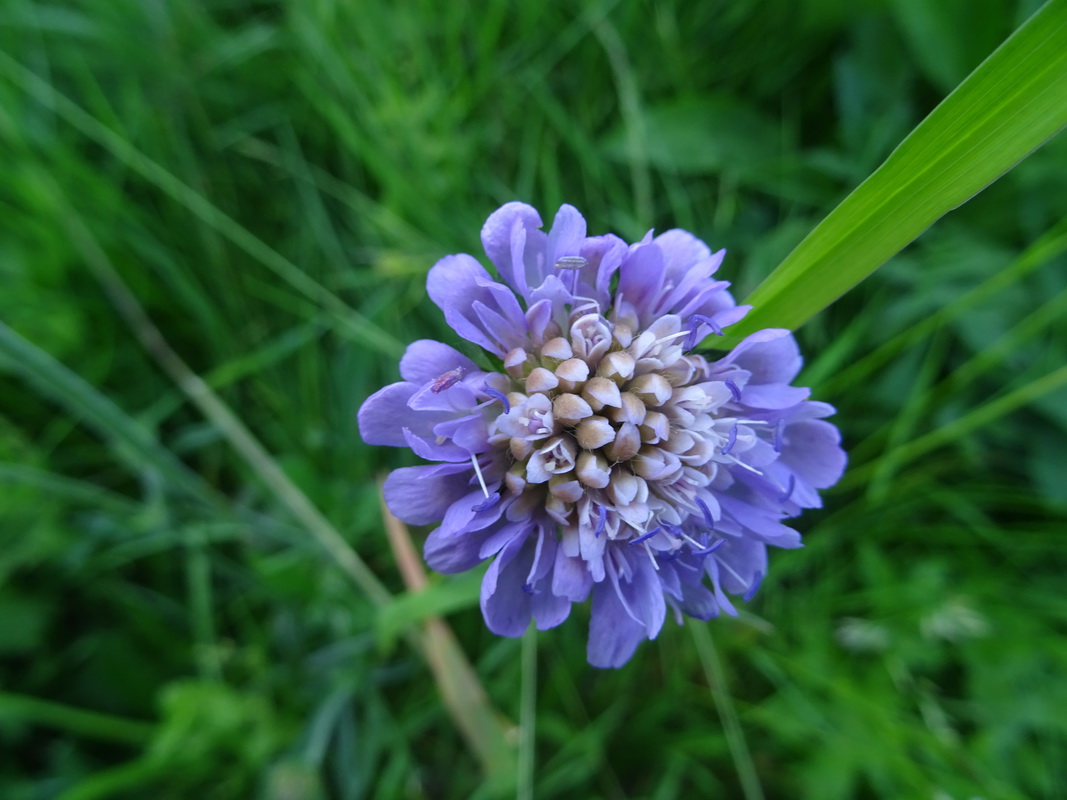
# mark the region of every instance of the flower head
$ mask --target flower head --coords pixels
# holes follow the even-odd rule
[[[596,667],[621,667],[643,639],[657,636],[668,610],[702,619],[736,611],[730,595],[751,599],[767,569],[767,546],[799,547],[800,535],[781,521],[821,504],[817,491],[838,481],[846,461],[828,404],[808,401],[809,390],[790,385],[802,362],[789,330],[767,329],[751,335],[717,361],[690,352],[696,343],[743,318],[749,307],[736,305],[724,282],[712,279],[723,258],[690,234],[677,229],[628,245],[614,235],[587,237],[584,218],[572,206],[561,206],[547,235],[537,212],[523,203],[509,203],[492,214],[481,231],[485,251],[506,286],[498,282],[469,254],[447,256],[430,269],[427,291],[456,333],[494,356],[500,368],[488,371],[448,345],[424,339],[410,345],[400,363],[401,382],[385,387],[365,401],[358,415],[362,436],[367,443],[406,447],[435,464],[395,470],[385,483],[385,500],[398,518],[413,524],[438,524],[425,543],[425,559],[438,572],[460,572],[493,558],[482,583],[481,608],[491,631],[519,637],[532,619],[544,630],[565,620],[572,604],[593,597],[587,658]]]

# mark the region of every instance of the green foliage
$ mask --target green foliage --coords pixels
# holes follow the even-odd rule
[[[425,592],[406,593],[379,517],[376,478],[408,456],[359,442],[354,409],[395,373],[403,343],[422,336],[457,343],[424,293],[425,271],[445,252],[477,252],[480,223],[503,200],[526,199],[548,216],[565,200],[585,211],[591,229],[638,237],[649,227],[685,227],[730,251],[720,274],[747,294],[1038,6],[1029,0],[814,2],[487,3],[475,14],[459,4],[254,0],[80,3],[3,0],[0,33],[0,705],[0,794],[4,799],[490,797],[478,756],[464,740],[413,635],[431,613],[445,614],[502,721],[501,749],[526,741],[521,644],[489,635],[476,608],[476,576],[434,576]],[[1067,142],[1056,138],[799,331],[809,386],[837,407],[852,465],[823,510],[800,519],[807,547],[777,554],[764,588],[738,619],[709,623],[713,646],[672,623],[622,671],[595,672],[584,662],[585,609],[538,639],[534,797],[741,797],[746,753],[766,798],[1053,798],[1067,793],[1064,675],[1067,406]],[[119,312],[111,269],[224,408],[193,405]],[[390,594],[354,589],[346,542]],[[265,450],[238,449],[241,425]]]
[[[842,202],[748,298],[755,308],[731,334],[735,338],[769,326],[796,328],[887,261],[945,213],[962,204],[1067,125],[1067,3],[1055,1],[1049,3],[1011,37],[916,128],[876,172]],[[931,8],[907,8],[902,18],[913,22],[934,21],[939,17]],[[937,75],[950,70],[948,60],[929,60]]]

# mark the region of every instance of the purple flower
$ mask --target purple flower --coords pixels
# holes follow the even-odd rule
[[[402,380],[370,396],[358,413],[362,437],[370,444],[406,447],[435,464],[398,469],[385,481],[385,500],[399,518],[411,524],[437,524],[425,544],[425,558],[436,571],[454,574],[492,558],[482,584],[481,606],[488,628],[504,636],[520,636],[532,617],[539,629],[555,627],[567,618],[572,603],[593,599],[587,659],[597,667],[619,667],[629,659],[642,639],[656,637],[668,608],[701,619],[737,613],[729,594],[751,599],[767,569],[767,546],[799,547],[800,535],[781,521],[822,503],[817,491],[835,484],[847,462],[836,427],[822,419],[834,413],[830,405],[807,400],[810,390],[790,385],[802,362],[789,330],[759,330],[717,361],[689,352],[698,341],[742,319],[749,307],[736,305],[724,282],[711,279],[724,257],[685,231],[672,230],[629,246],[615,235],[587,237],[585,219],[570,205],[562,205],[547,235],[537,212],[528,205],[510,202],[492,214],[481,231],[485,251],[505,284],[496,281],[474,257],[463,254],[444,257],[428,273],[428,292],[456,333],[487,351],[500,366],[490,372],[448,345],[424,339],[409,346],[399,365]]]

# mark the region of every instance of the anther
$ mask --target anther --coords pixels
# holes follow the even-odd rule
[[[773,446],[775,451],[780,453],[782,449],[782,441],[785,425],[785,419],[780,419],[776,425]]]
[[[598,520],[594,533],[594,537],[599,537],[605,528],[607,519],[607,508],[603,505],[599,505]]]
[[[709,531],[714,530],[714,520],[706,503],[698,497],[694,497],[695,501],[701,509],[705,522]]]
[[[692,349],[696,344],[699,329],[701,324],[706,324],[711,328],[713,333],[720,336],[724,335],[721,327],[711,318],[704,315],[697,314],[690,317],[688,334],[682,349],[687,351]]]
[[[729,432],[727,444],[721,449],[721,454],[726,455],[730,452],[735,445],[737,440],[738,426],[735,421]]]
[[[651,531],[629,541],[628,544],[632,546],[646,541],[659,533],[662,527],[658,526]]]
[[[750,601],[760,586],[763,578],[763,575],[761,571],[756,571],[753,577],[753,580],[743,596],[743,600],[746,602]]]
[[[782,503],[789,501],[795,488],[796,479],[794,474],[790,474],[786,490],[779,498],[779,502]]]
[[[735,402],[741,402],[741,392],[738,386],[733,380],[728,379],[723,382],[730,391]]]
[[[493,492],[484,500],[482,502],[471,507],[472,512],[479,512],[487,510],[493,507],[496,503],[500,501],[501,497],[500,492]]]
[[[715,552],[725,544],[726,540],[725,538],[721,538],[704,549],[694,551],[694,555],[705,556]]]
[[[486,394],[502,403],[505,413],[510,413],[510,404],[505,395],[501,392],[488,385],[484,385],[483,390]]]

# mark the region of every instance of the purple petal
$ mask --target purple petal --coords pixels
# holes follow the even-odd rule
[[[570,205],[564,204],[559,209],[554,219],[552,227],[549,232],[545,251],[546,257],[545,261],[546,272],[552,269],[561,257],[579,254],[586,235],[586,222],[578,210]]]
[[[766,544],[749,538],[729,539],[726,544],[715,553],[720,563],[728,565],[730,569],[721,569],[720,579],[723,589],[732,594],[743,594],[757,581],[757,574],[764,575],[767,571],[767,557]]]
[[[430,433],[427,438],[418,436],[410,428],[403,428],[403,434],[406,445],[415,453],[422,458],[430,461],[469,462],[472,453],[448,441],[439,443]]]
[[[593,666],[603,668],[617,668],[623,666],[633,655],[637,647],[646,635],[646,627],[632,619],[619,596],[617,578],[604,580],[594,586],[589,635],[587,646],[587,660]]]
[[[450,326],[463,337],[500,356],[523,342],[526,332],[525,319],[516,298],[510,290],[494,281],[480,264],[468,254],[443,257],[430,271],[427,278],[427,290],[431,298],[442,310]],[[488,329],[472,308],[477,301],[503,317],[507,324],[506,339],[501,340]]]
[[[752,536],[758,540],[782,548],[793,548],[801,546],[801,538],[799,533],[769,516],[762,510],[750,504],[730,496],[721,496],[720,501],[723,509]]]
[[[442,520],[449,507],[463,496],[469,493],[469,481],[472,468],[467,464],[449,464],[415,466],[397,469],[388,476],[383,487],[384,498],[392,513],[407,524],[424,525]]]
[[[683,277],[696,265],[710,257],[711,251],[705,243],[692,234],[681,229],[671,229],[659,235],[653,240],[662,252],[664,261],[666,274],[673,283],[678,284]]]
[[[389,385],[369,397],[358,411],[358,421],[361,437],[366,444],[402,447],[408,445],[403,430],[408,428],[417,436],[430,436],[434,425],[449,418],[453,414],[436,411],[420,411],[409,408],[408,403],[417,390],[411,383],[402,382]]]
[[[620,278],[617,294],[621,294],[624,300],[632,304],[640,316],[642,322],[651,322],[650,316],[663,289],[664,271],[663,255],[658,247],[647,245],[635,247],[621,265],[619,271]]]
[[[536,560],[532,575],[527,577],[528,584],[532,585],[531,612],[539,630],[547,630],[560,624],[569,616],[571,601],[565,597],[557,596],[553,590],[554,583],[553,574],[558,552],[562,550],[556,538],[554,530],[544,530],[540,538],[540,552],[535,553]],[[534,536],[526,542],[526,548],[534,549]]]
[[[797,405],[810,396],[810,389],[783,384],[770,384],[754,385],[750,382],[742,391],[742,402],[749,407],[757,409],[786,409]]]
[[[514,637],[521,636],[528,626],[531,615],[531,596],[525,587],[528,573],[533,561],[533,548],[525,546],[532,537],[528,535],[515,537],[502,550],[490,566],[483,579],[480,604],[486,623],[490,630],[499,635]]]
[[[784,337],[791,337],[792,333],[787,329],[768,328],[757,331],[745,338],[727,354],[717,361],[714,366],[723,367],[733,364],[747,352],[752,349],[767,343],[775,341]]]
[[[726,281],[714,283],[709,281],[711,275],[719,268],[726,252],[722,250],[717,253],[694,264],[683,272],[675,272],[669,265],[667,275],[667,282],[674,284],[674,288],[666,293],[657,308],[658,313],[674,313],[691,305],[695,307],[711,307],[717,314],[723,309],[733,307],[735,303],[731,295],[726,290],[729,285]]]
[[[543,281],[545,266],[538,263],[538,254],[542,254],[546,235],[541,231],[542,221],[537,211],[530,206],[519,202],[509,202],[491,214],[482,229],[481,236],[484,249],[504,281],[514,288],[521,296],[528,297],[530,287],[537,287]]]
[[[702,583],[682,583],[682,590],[683,598],[679,605],[685,614],[699,620],[708,620],[719,615],[720,609],[713,593]]]
[[[737,306],[736,302],[728,290],[729,282],[720,281],[716,282],[706,282],[694,289],[687,297],[670,309],[687,320],[692,315],[712,316],[720,327],[725,327],[735,322],[746,314],[751,306]],[[718,317],[724,313],[726,317]]]
[[[492,534],[488,529],[458,536],[442,533],[439,527],[430,533],[424,545],[424,557],[428,565],[437,572],[445,574],[452,574],[464,572],[476,566],[484,560],[479,552],[483,544]]]
[[[475,392],[464,382],[458,381],[442,389],[435,389],[435,382],[427,382],[412,395],[408,402],[410,408],[421,411],[435,411],[448,412],[448,417],[455,416],[457,412],[464,415],[469,414],[478,403]]]
[[[789,384],[796,377],[803,363],[794,337],[786,331],[781,335],[760,341],[755,341],[743,347],[750,337],[738,345],[740,352],[735,354],[734,363],[752,374],[749,384]]]
[[[572,604],[569,599],[553,594],[548,581],[542,580],[535,587],[535,592],[531,600],[531,613],[539,630],[546,630],[558,626],[568,618]]]
[[[604,308],[610,304],[610,286],[612,278],[618,270],[629,249],[623,240],[612,234],[587,238],[581,254],[589,260],[587,271],[595,270],[595,280],[586,279],[584,282],[594,288],[594,297]]]
[[[485,542],[497,533],[504,504],[500,503],[482,512],[474,512],[473,508],[484,497],[480,490],[467,493],[453,503],[448,509],[440,526],[430,533],[424,546],[424,557],[432,569],[444,573],[460,572],[473,567],[485,558],[479,553]],[[514,535],[521,532],[520,526],[506,525]]]
[[[400,373],[404,380],[419,385],[432,381],[451,370],[459,368],[465,372],[476,371],[477,367],[471,360],[450,346],[433,340],[416,340],[408,346],[400,362]]]
[[[835,484],[841,476],[847,462],[847,456],[840,447],[840,433],[833,424],[820,420],[807,420],[787,425],[784,434],[784,445],[780,460],[795,471],[799,478],[816,488],[826,488]]]
[[[559,596],[575,602],[582,602],[587,598],[592,585],[592,577],[585,563],[581,558],[568,556],[564,553],[564,549],[561,545],[557,548],[555,568],[553,572],[552,593]]]

